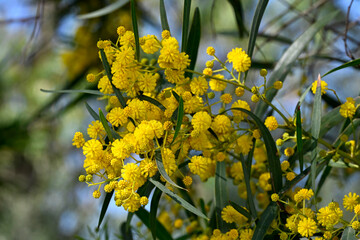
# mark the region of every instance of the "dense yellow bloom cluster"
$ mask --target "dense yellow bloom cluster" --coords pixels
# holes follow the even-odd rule
[[[276,188],[271,163],[268,162],[268,132],[265,127],[272,131],[280,127],[275,116],[269,116],[261,125],[249,117],[251,109],[249,103],[241,98],[247,90],[252,95],[251,99],[254,103],[264,100],[266,91],[271,88],[282,89],[282,81],[277,81],[271,86],[266,86],[267,71],[263,69],[260,74],[264,79],[264,85],[249,88],[240,80],[241,73],[248,71],[251,65],[250,57],[240,47],[229,51],[226,62],[221,62],[215,55],[215,50],[212,46],[207,49],[207,54],[212,57],[202,72],[189,71],[190,56],[180,50],[178,41],[166,29],[162,34],[161,39],[153,35],[147,35],[139,38],[139,44],[144,53],[159,56],[149,64],[147,59],[139,61],[136,52],[135,34],[121,26],[117,30],[119,38],[115,45],[106,40],[98,43],[101,59],[104,64],[109,63],[110,73],[102,72],[96,75],[88,75],[87,80],[91,82],[98,81],[97,86],[99,91],[108,102],[105,118],[101,115],[87,127],[87,138],[80,132],[76,132],[73,139],[73,145],[82,150],[85,157],[83,166],[87,175],[79,176],[79,181],[85,182],[90,186],[98,186],[93,192],[93,198],[100,198],[102,190],[108,193],[114,192],[114,199],[117,206],[122,206],[127,212],[135,212],[149,202],[149,193],[143,190],[149,182],[155,181],[160,182],[170,191],[175,192],[180,191],[176,182],[190,191],[196,181],[206,181],[216,175],[219,164],[223,164],[226,177],[230,178],[238,190],[239,197],[246,199],[252,194],[260,214],[270,204],[282,204],[284,213],[272,223],[269,232],[279,233],[280,239],[289,239],[296,235],[308,238],[320,234],[326,239],[330,239],[337,224],[342,223],[343,212],[334,202],[316,211],[306,206],[314,195],[313,189],[288,190],[282,194]],[[220,221],[231,225],[226,231],[216,229],[211,232],[196,220],[190,219],[181,219],[179,206],[172,203],[159,214],[158,220],[168,232],[183,230],[187,233],[202,232],[193,239],[251,239],[256,228],[254,219],[244,214],[254,210],[243,207],[241,213],[230,205],[216,211],[222,215]],[[281,127],[289,131],[276,141],[275,154],[283,162],[278,164],[281,180],[293,181],[297,175],[293,158],[297,147],[291,140],[296,138],[292,123]],[[343,206],[357,216],[360,216],[360,200],[357,194],[350,193],[344,197]],[[356,111],[354,99],[349,99],[340,108],[340,115],[352,119]],[[346,225],[358,229],[360,224],[354,219]],[[227,71],[233,78],[227,80],[225,75],[217,73],[223,70]],[[213,69],[215,60],[221,63],[222,69]],[[203,204],[203,212],[208,212],[212,206]],[[321,88],[324,93],[328,85],[321,81]],[[226,63],[232,63],[232,70],[226,68]],[[231,84],[237,86],[231,90],[227,86]],[[218,96],[220,101],[211,100]],[[281,115],[287,124],[288,119]],[[307,140],[311,137],[303,136]]]

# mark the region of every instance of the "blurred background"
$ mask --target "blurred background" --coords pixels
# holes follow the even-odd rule
[[[85,109],[84,101],[88,102],[94,109],[105,108],[106,102],[95,99],[92,95],[76,94],[53,94],[41,92],[40,89],[96,89],[96,85],[86,83],[86,74],[102,71],[95,42],[101,39],[117,40],[116,29],[120,24],[131,30],[130,6],[128,1],[102,0],[16,0],[10,1],[0,0],[0,210],[0,239],[63,239],[79,237],[87,239],[105,238],[107,230],[110,239],[116,238],[120,224],[126,218],[125,213],[111,203],[102,232],[94,233],[103,199],[93,200],[92,189],[77,180],[79,175],[84,173],[82,153],[72,146],[72,136],[77,131],[85,132],[92,119]],[[301,57],[284,83],[284,90],[277,96],[275,103],[292,115],[301,91],[316,79],[318,73],[323,74],[329,70],[346,62],[360,57],[359,38],[360,2],[348,0],[279,0],[270,1],[260,28],[257,44],[253,58],[253,67],[248,78],[255,84],[260,84],[259,70],[264,67],[270,72],[279,58],[295,39],[317,20],[336,10],[340,12],[331,24],[318,33]],[[247,48],[248,36],[257,1],[247,0],[193,0],[192,10],[199,6],[201,16],[202,36],[196,68],[201,72],[209,58],[205,53],[208,46],[214,46],[220,59],[225,59],[228,51],[235,47]],[[347,96],[355,97],[359,95],[359,68],[349,68],[326,77],[329,87],[335,89],[343,103]],[[137,1],[137,14],[140,26],[140,35],[154,34],[160,37],[159,0]],[[181,29],[183,1],[165,0],[172,35],[181,40]],[[345,172],[333,172],[337,186],[345,186],[349,175]],[[329,109],[339,104],[333,94],[329,93],[324,102]],[[331,200],[336,197],[334,193],[325,195]],[[354,188],[347,183],[348,191]]]

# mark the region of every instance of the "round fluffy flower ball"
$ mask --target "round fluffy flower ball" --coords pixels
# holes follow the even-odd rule
[[[210,115],[207,112],[203,111],[202,112],[198,112],[194,115],[192,120],[191,123],[193,125],[194,129],[200,132],[206,131],[211,125],[212,120]]]
[[[265,121],[265,125],[270,131],[274,130],[278,128],[278,124],[276,118],[274,116],[271,116],[267,117]]]
[[[233,65],[234,69],[235,69],[239,72],[244,72],[248,70],[250,68],[251,64],[251,60],[249,56],[241,49],[243,48],[236,48],[234,49],[228,53],[227,57],[229,62],[234,64]]]

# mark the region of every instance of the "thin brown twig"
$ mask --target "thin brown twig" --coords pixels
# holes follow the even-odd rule
[[[349,28],[349,22],[350,24],[349,17],[351,8],[354,0],[351,0],[351,1],[348,7],[347,11],[346,20],[346,24],[344,36],[344,42],[345,52],[347,56],[353,60],[356,58],[352,55],[352,54],[349,48],[348,49],[347,40],[347,36]]]

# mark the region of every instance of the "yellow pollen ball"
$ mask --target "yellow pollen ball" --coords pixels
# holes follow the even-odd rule
[[[276,118],[274,116],[271,116],[267,117],[265,121],[265,125],[270,131],[274,130],[278,128],[278,124]]]
[[[192,183],[192,178],[190,176],[186,176],[183,178],[183,182],[185,186],[190,186]]]
[[[214,48],[210,46],[210,47],[207,48],[206,53],[211,56],[214,56],[215,54],[215,49]]]

